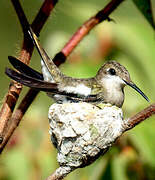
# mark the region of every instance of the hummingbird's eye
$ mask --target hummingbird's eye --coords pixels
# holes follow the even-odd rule
[[[111,68],[108,70],[111,75],[116,75],[116,73],[115,69]]]

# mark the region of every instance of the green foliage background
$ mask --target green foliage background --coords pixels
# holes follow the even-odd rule
[[[106,60],[116,60],[125,66],[129,71],[133,81],[149,96],[150,102],[155,102],[155,35],[152,27],[133,3],[131,0],[125,0],[110,17],[114,19],[114,22],[104,22],[96,27],[79,45],[68,59],[66,63],[61,66],[62,71],[68,75],[75,77],[88,77],[93,76],[101,65]],[[41,92],[27,112],[7,147],[0,158],[0,180],[23,180],[34,179],[32,180],[44,179],[54,171],[58,166],[56,159],[56,151],[50,141],[48,120],[47,115],[49,106],[53,103],[46,94]],[[100,179],[124,180],[147,179],[151,180],[155,179],[155,117],[152,117],[123,135],[107,153],[93,164],[83,169],[76,170],[67,177],[66,180],[88,180]],[[106,5],[109,1],[96,0],[82,1],[70,0],[68,1],[60,1],[43,29],[40,36],[41,43],[52,58],[64,45],[82,23]],[[1,0],[0,23],[1,21],[0,34],[0,50],[1,54],[0,79],[0,101],[2,105],[4,95],[7,91],[10,80],[4,73],[5,66],[9,66],[7,55],[19,55],[22,39],[22,32],[17,17],[10,1]],[[129,87],[125,87],[125,93],[126,97],[123,107],[125,118],[129,117],[149,105],[143,98]],[[20,1],[30,22],[32,21],[43,1],[35,0]],[[30,65],[34,68],[40,71],[40,58],[37,52],[35,51]],[[153,8],[155,13],[155,2],[152,0]],[[25,86],[22,97],[28,89]]]

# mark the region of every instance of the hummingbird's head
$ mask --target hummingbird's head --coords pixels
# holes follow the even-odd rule
[[[105,88],[109,89],[108,91],[112,90],[110,89],[119,90],[123,90],[123,88],[127,85],[128,85],[134,89],[139,93],[148,101],[149,101],[148,97],[133,83],[130,77],[130,75],[128,71],[124,66],[119,63],[115,61],[110,61],[106,63],[99,69],[99,70],[96,76],[98,82],[99,81]]]

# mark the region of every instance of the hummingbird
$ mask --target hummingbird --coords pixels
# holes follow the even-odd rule
[[[118,107],[122,107],[124,100],[124,87],[127,85],[133,88],[139,93],[148,101],[149,101],[148,97],[135,85],[131,79],[128,70],[124,66],[119,63],[115,61],[109,61],[102,65],[102,66],[97,72],[96,76],[89,78],[74,78],[67,76],[61,72],[59,68],[55,65],[52,59],[50,59],[46,52],[42,47],[37,37],[30,27],[28,31],[29,35],[31,38],[41,57],[42,74],[36,71],[20,61],[14,57],[10,56],[8,57],[10,62],[19,72],[13,70],[7,67],[5,72],[9,77],[18,82],[22,84],[40,91],[44,91],[58,103],[71,102],[69,103],[76,102],[86,102],[91,103],[97,105],[101,103],[109,103]]]

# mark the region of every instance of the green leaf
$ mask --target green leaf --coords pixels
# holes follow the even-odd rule
[[[134,3],[144,16],[151,25],[153,28],[154,30],[155,28],[155,23],[153,17],[153,13],[151,7],[151,0],[133,0]]]

